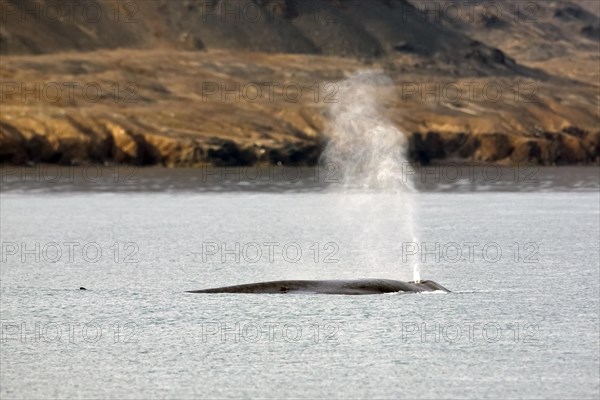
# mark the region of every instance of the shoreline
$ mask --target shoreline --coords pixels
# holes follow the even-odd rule
[[[27,138],[12,125],[2,121],[0,125],[0,164],[20,166],[52,164],[66,166],[89,165],[111,165],[158,166],[167,168],[238,167],[247,167],[264,165],[301,166],[317,166],[326,142],[319,138],[313,140],[285,141],[274,146],[248,145],[235,140],[213,138],[206,141],[172,138],[164,136],[127,133],[120,129],[95,133],[88,132],[88,136],[63,142],[57,139],[36,135]],[[422,166],[433,165],[482,163],[502,166],[535,165],[543,166],[562,165],[600,165],[600,131],[594,132],[585,131],[575,127],[568,127],[559,132],[544,132],[537,135],[521,136],[498,133],[479,134],[430,132],[424,133],[416,132],[409,136],[408,159],[413,164]]]

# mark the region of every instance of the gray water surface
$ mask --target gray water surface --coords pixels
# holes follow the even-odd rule
[[[341,195],[325,185],[236,183],[232,186],[204,183],[194,187],[191,170],[171,171],[170,179],[150,179],[124,190],[105,184],[41,185],[35,182],[5,180],[0,199],[2,254],[1,277],[1,398],[11,398],[387,398],[599,398],[600,200],[596,169],[573,169],[571,178],[555,169],[540,170],[537,188],[526,183],[452,182],[421,185],[413,212],[418,242],[407,236],[407,216],[399,199],[385,194],[367,196]],[[414,256],[422,261],[422,278],[437,281],[453,293],[395,294],[366,296],[187,294],[186,290],[278,279],[335,279],[376,277],[411,280]]]

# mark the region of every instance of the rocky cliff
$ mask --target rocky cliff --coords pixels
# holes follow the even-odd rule
[[[31,162],[71,164],[116,162],[142,165],[191,166],[209,163],[219,165],[250,165],[258,163],[315,164],[327,139],[329,107],[340,96],[338,82],[355,71],[378,68],[391,77],[396,95],[382,105],[387,116],[410,138],[410,157],[421,164],[452,159],[510,164],[550,164],[597,163],[600,159],[599,101],[600,73],[600,27],[598,15],[572,1],[482,2],[470,8],[453,1],[289,1],[285,0],[113,1],[1,1],[0,52],[0,161],[17,164]]]

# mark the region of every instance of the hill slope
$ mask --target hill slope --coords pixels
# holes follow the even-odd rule
[[[450,1],[351,0],[300,2],[290,0],[112,1],[81,0],[74,9],[71,1],[0,0],[3,13],[0,29],[0,105],[0,160],[7,162],[124,162],[140,164],[193,165],[208,163],[235,165],[265,162],[292,164],[315,163],[327,138],[328,101],[335,99],[337,82],[354,71],[379,68],[392,78],[397,95],[384,105],[388,116],[411,138],[411,158],[424,163],[439,159],[460,159],[507,163],[586,163],[599,161],[599,17],[572,1],[498,2],[485,1],[471,9]],[[259,87],[260,97],[247,96]]]

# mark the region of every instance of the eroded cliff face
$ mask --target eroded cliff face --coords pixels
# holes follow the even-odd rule
[[[75,17],[58,24],[17,18],[24,2],[0,1],[11,14],[0,29],[0,163],[120,163],[169,166],[281,164],[288,165],[309,165],[317,163],[328,136],[331,104],[340,98],[338,82],[354,72],[367,69],[381,70],[393,80],[393,95],[383,102],[382,110],[410,139],[410,159],[422,163],[450,160],[490,162],[502,164],[582,164],[599,162],[600,118],[598,108],[599,68],[598,39],[593,33],[599,18],[569,2],[540,2],[536,21],[522,21],[509,14],[509,4],[497,19],[475,9],[474,14],[483,17],[452,22],[423,14],[419,2],[389,1],[345,1],[327,3],[326,15],[334,21],[315,19],[315,9],[294,16],[292,1],[270,10],[262,24],[239,17],[229,22],[219,11],[225,1],[199,2],[140,2],[136,24],[120,24],[114,19],[93,24]],[[269,2],[243,0],[258,6],[266,13]]]
[[[568,127],[559,132],[542,132],[532,135],[520,135],[500,133],[490,133],[478,135],[469,135],[464,133],[452,134],[441,134],[437,132],[415,133],[412,137],[410,153],[411,158],[423,164],[438,160],[466,160],[484,163],[495,163],[509,165],[524,165],[529,164],[546,165],[590,164],[599,162],[600,146],[600,132],[583,131],[575,127]]]

